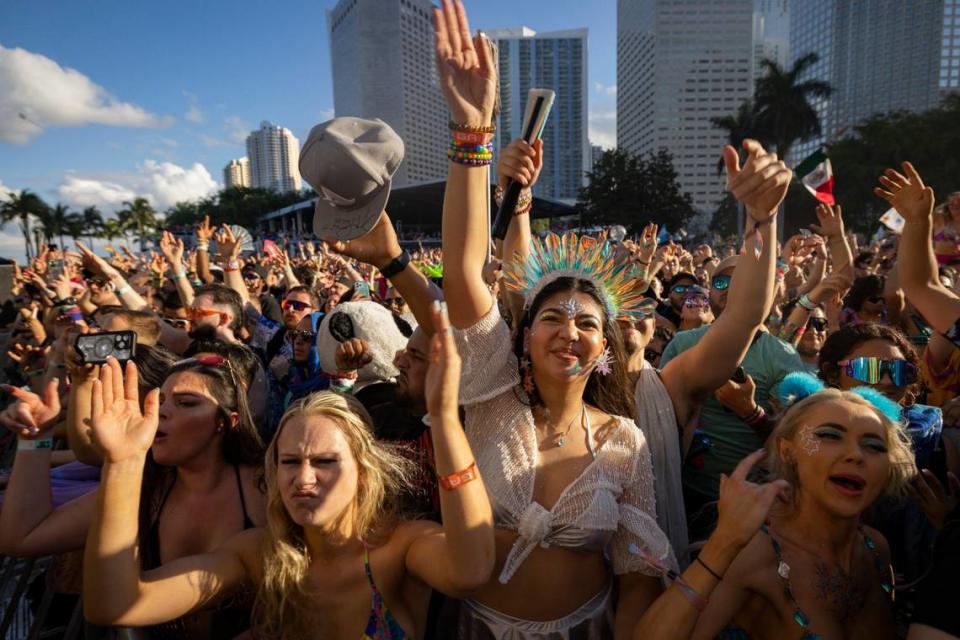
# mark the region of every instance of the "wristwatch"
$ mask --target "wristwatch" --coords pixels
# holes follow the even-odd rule
[[[401,254],[385,266],[380,269],[381,274],[388,279],[402,272],[408,265],[411,258],[407,250],[403,250]]]

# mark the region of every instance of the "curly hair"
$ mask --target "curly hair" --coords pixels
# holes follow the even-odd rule
[[[885,277],[880,275],[868,275],[857,278],[854,282],[843,302],[844,306],[858,312],[861,310],[863,304],[868,298],[882,295],[885,287]]]
[[[514,350],[519,362],[524,356],[524,330],[532,326],[534,318],[548,298],[558,293],[583,293],[591,297],[603,312],[603,334],[612,355],[611,372],[608,376],[602,376],[595,371],[590,374],[582,397],[586,403],[599,409],[610,415],[632,417],[634,413],[634,405],[626,365],[628,359],[621,330],[618,323],[609,317],[606,307],[599,291],[593,283],[587,280],[570,277],[560,277],[544,287],[537,295],[521,317],[514,336]],[[540,404],[539,396],[534,392],[531,402],[535,405]]]
[[[285,427],[292,419],[302,416],[325,416],[333,421],[345,437],[358,467],[359,481],[353,504],[340,517],[352,516],[358,537],[367,544],[383,541],[397,524],[396,503],[401,491],[410,486],[414,464],[402,454],[398,446],[376,440],[373,433],[372,420],[360,401],[328,390],[307,396],[293,404],[283,416],[266,453],[265,470],[267,485],[267,519],[269,534],[262,556],[263,578],[254,609],[254,625],[259,637],[275,638],[298,637],[297,620],[303,618],[297,612],[309,606],[309,596],[303,591],[310,560],[303,527],[292,519],[284,505],[277,479],[279,459],[278,443]]]
[[[908,361],[920,371],[920,360],[916,350],[902,331],[892,326],[868,323],[853,325],[848,325],[829,335],[825,341],[819,353],[818,366],[818,375],[828,386],[837,387],[839,383],[840,361],[844,360],[863,343],[872,340],[885,340],[898,347]],[[920,383],[913,383],[907,387],[907,391],[902,404],[909,405],[914,402],[920,390]]]
[[[805,419],[809,411],[826,402],[843,401],[869,408],[878,418],[884,426],[890,466],[890,472],[881,494],[885,497],[903,497],[906,493],[908,482],[917,473],[911,441],[902,424],[893,421],[879,409],[857,393],[832,388],[828,388],[811,395],[790,407],[782,416],[767,442],[766,466],[773,479],[784,479],[789,483],[792,489],[791,493],[794,498],[800,482],[794,462],[783,458],[780,451],[780,442],[794,442],[799,428],[805,424]]]

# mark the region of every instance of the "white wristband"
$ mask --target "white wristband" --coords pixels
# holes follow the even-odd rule
[[[53,441],[51,437],[30,440],[19,438],[17,448],[18,451],[52,449],[52,445]]]

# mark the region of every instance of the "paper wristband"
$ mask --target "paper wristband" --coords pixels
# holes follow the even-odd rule
[[[20,438],[18,440],[17,451],[36,450],[48,450],[52,449],[52,438],[48,437],[39,439],[31,440]]]
[[[438,476],[438,481],[440,486],[447,491],[451,491],[480,477],[475,462],[464,470],[444,476]]]

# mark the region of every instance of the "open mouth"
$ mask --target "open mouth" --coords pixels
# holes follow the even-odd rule
[[[161,431],[157,431],[155,434],[154,442],[157,442],[162,441],[166,439],[167,435],[166,433]]]
[[[850,474],[831,475],[829,479],[836,489],[845,495],[858,497],[862,495],[866,486],[866,481],[862,478],[858,476]]]

